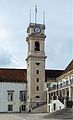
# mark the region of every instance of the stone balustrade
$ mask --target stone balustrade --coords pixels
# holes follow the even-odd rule
[[[66,81],[62,81],[61,83],[54,84],[51,88],[49,85],[48,91],[57,90],[61,88],[68,87],[66,86],[73,85],[73,78],[71,79]],[[51,84],[52,84],[52,83],[51,82]]]

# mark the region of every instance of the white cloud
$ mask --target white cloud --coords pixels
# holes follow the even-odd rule
[[[6,30],[3,28],[4,29],[0,29],[0,42],[2,40],[9,39],[10,35],[10,33]]]
[[[0,47],[0,67],[5,67],[14,66],[15,65],[16,67],[16,62],[17,61],[13,60],[13,56],[9,53],[10,52],[4,49],[5,48]]]

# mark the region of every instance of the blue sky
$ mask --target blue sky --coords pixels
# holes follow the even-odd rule
[[[73,0],[32,0],[0,0],[0,67],[20,68],[26,68],[26,62],[25,60],[27,56],[27,45],[26,40],[27,32],[27,28],[29,24],[30,18],[29,19],[30,8],[32,12],[32,14],[31,21],[34,22],[34,17],[35,5],[39,6],[38,7],[37,19],[38,23],[42,23],[42,16],[44,9],[45,11],[45,21],[46,29],[45,33],[47,37],[46,36],[45,45],[45,53],[47,57],[46,62],[46,69],[64,69],[73,58],[73,33],[73,29],[72,31],[73,25],[72,21],[73,15],[73,8],[72,10],[73,4]]]

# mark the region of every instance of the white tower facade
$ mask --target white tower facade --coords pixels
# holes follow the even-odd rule
[[[37,105],[42,105],[45,101],[46,103],[45,87],[45,57],[46,59],[45,54],[45,37],[46,39],[45,32],[45,26],[44,24],[40,24],[30,23],[27,30],[28,35],[26,39],[26,40],[28,44],[28,55],[26,61],[27,59],[27,110],[30,111],[35,107],[39,106]]]

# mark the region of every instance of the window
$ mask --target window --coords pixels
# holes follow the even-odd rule
[[[13,105],[8,105],[8,111],[13,111]]]
[[[20,91],[20,100],[22,101],[26,101],[26,96],[25,91]]]
[[[8,92],[8,101],[13,101],[13,92]]]
[[[36,96],[36,98],[41,98],[38,96]]]
[[[39,86],[38,87],[37,85],[36,90],[39,91]]]
[[[39,70],[37,70],[36,73],[39,74]]]
[[[39,103],[37,103],[37,106],[39,106]]]
[[[40,63],[36,63],[36,65],[40,65]]]
[[[68,85],[68,81],[66,81],[66,85]]]
[[[21,107],[21,111],[25,111],[26,105],[22,105]]]
[[[38,79],[37,77],[36,82],[39,82],[39,78]]]
[[[60,83],[60,88],[62,88],[62,83]]]
[[[39,42],[35,42],[35,49],[36,51],[40,51],[40,46]]]

